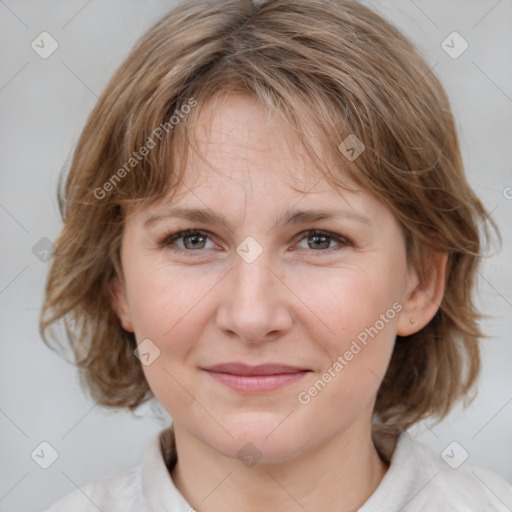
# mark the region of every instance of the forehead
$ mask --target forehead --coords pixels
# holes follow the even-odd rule
[[[200,108],[193,124],[189,129],[194,142],[188,154],[182,187],[174,191],[175,195],[186,195],[192,188],[222,186],[236,187],[237,185],[245,188],[260,186],[286,188],[297,193],[311,192],[314,188],[315,193],[339,193],[341,187],[330,183],[327,179],[330,170],[335,167],[341,185],[356,191],[359,187],[340,166],[340,160],[327,156],[323,146],[319,143],[320,135],[308,137],[307,144],[314,153],[314,159],[305,149],[298,136],[277,113],[270,114],[265,108],[254,99],[245,95],[226,95],[211,99]]]

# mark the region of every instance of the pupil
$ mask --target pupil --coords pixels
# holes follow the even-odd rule
[[[201,238],[204,239],[204,236],[200,235],[187,235],[189,236],[185,237],[185,241],[187,240],[193,240],[191,247],[187,247],[187,243],[185,242],[185,246],[188,248],[194,248],[198,246],[197,242],[201,239]],[[201,242],[199,241],[199,246]]]
[[[318,243],[315,242],[315,247],[319,248],[317,247],[322,244],[323,241],[324,246],[321,247],[323,248],[327,248],[329,244],[329,240],[327,236],[323,235],[313,235],[312,238],[317,240],[320,239],[319,245]],[[325,242],[327,242],[327,247],[325,247]]]

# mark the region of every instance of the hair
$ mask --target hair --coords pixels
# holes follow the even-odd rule
[[[353,0],[270,0],[256,3],[248,0],[188,0],[165,15],[144,34],[115,73],[88,118],[75,149],[64,187],[62,174],[57,193],[63,228],[55,243],[40,320],[40,333],[48,346],[48,334],[57,339],[51,327],[62,321],[82,381],[95,401],[104,406],[134,409],[153,396],[135,353],[136,337],[123,329],[112,305],[111,284],[114,277],[123,275],[119,255],[125,216],[131,207],[145,208],[182,185],[188,153],[195,144],[191,126],[207,102],[242,93],[256,100],[269,115],[278,114],[326,180],[335,187],[346,187],[346,174],[380,200],[393,212],[403,230],[408,260],[428,279],[431,251],[448,253],[444,297],[434,317],[424,328],[405,338],[397,337],[390,363],[377,393],[373,422],[406,428],[427,417],[444,418],[459,399],[468,399],[480,371],[479,342],[479,314],[473,302],[477,269],[483,254],[481,234],[489,240],[489,224],[499,233],[465,176],[453,115],[444,89],[414,45],[377,13]],[[366,148],[355,160],[347,158],[338,147],[349,135],[355,135]],[[311,141],[321,141],[321,150],[316,152]]]

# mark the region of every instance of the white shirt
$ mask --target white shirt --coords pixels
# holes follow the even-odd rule
[[[358,512],[512,512],[512,486],[497,474],[465,462],[456,469],[451,468],[438,454],[434,454],[427,446],[411,438],[407,431],[402,430],[390,435],[374,436],[374,442],[382,456],[390,462],[390,466],[379,486]],[[176,454],[172,425],[160,431],[146,446],[142,462],[124,471],[98,478],[71,492],[43,512],[134,512],[190,512],[194,511],[175,486],[168,469],[175,466]],[[456,452],[448,450],[448,459]]]

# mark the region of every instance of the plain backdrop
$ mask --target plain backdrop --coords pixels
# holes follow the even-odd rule
[[[44,345],[38,333],[38,318],[48,266],[39,249],[55,239],[61,226],[56,200],[58,172],[67,164],[87,116],[110,77],[138,38],[160,17],[176,4],[168,0],[93,0],[0,0],[0,174],[0,225],[1,229],[0,306],[2,335],[0,365],[0,511],[29,512],[41,510],[56,499],[98,476],[120,471],[140,462],[145,443],[170,420],[166,414],[143,407],[138,418],[124,411],[105,410],[90,401],[80,387],[74,367]],[[420,0],[378,1],[368,2],[412,39],[447,89],[455,113],[469,180],[501,228],[504,247],[485,262],[480,274],[479,307],[489,316],[481,325],[489,337],[482,343],[483,365],[479,396],[468,410],[457,409],[437,427],[424,421],[410,432],[440,454],[455,440],[469,454],[468,462],[488,467],[512,481],[512,345],[510,334],[512,327],[512,178],[510,152],[512,138],[511,0]],[[58,50],[44,60],[30,45],[44,30],[58,42]],[[59,456],[47,470],[33,460],[48,442]],[[443,49],[443,41],[456,30],[452,53],[467,43],[469,47],[455,59]]]

